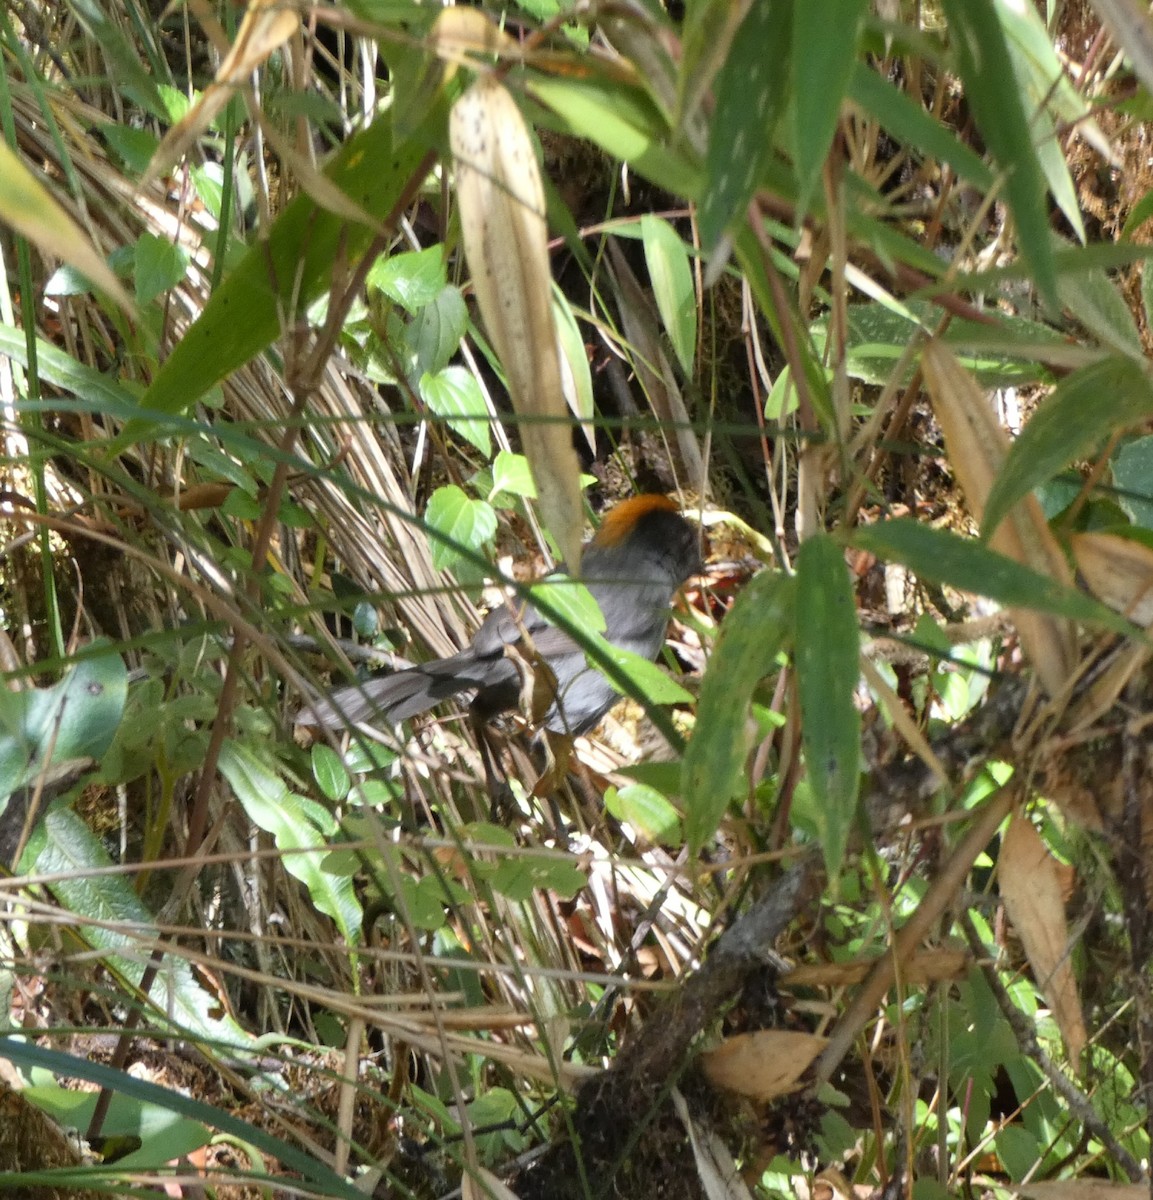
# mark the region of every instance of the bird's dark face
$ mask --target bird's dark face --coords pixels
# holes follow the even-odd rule
[[[636,563],[639,568],[657,570],[676,588],[703,570],[699,530],[677,512],[653,511],[641,517],[621,548]]]

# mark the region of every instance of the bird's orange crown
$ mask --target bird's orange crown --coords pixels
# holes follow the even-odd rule
[[[630,498],[619,503],[606,513],[592,542],[601,548],[618,545],[630,536],[637,523],[648,514],[655,511],[680,512],[679,505],[670,497],[659,494],[647,494]]]

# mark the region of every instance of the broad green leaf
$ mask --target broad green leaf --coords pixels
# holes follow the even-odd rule
[[[796,643],[794,652],[808,783],[812,789],[826,867],[831,882],[837,880],[856,814],[861,764],[860,716],[853,700],[859,677],[859,632],[853,591],[842,545],[826,534],[819,534],[803,542],[797,557]]]
[[[778,654],[787,646],[793,630],[794,579],[766,569],[754,577],[740,592],[724,622],[701,684],[696,723],[683,760],[682,785],[686,811],[686,836],[693,854],[713,836],[728,804],[740,791],[749,745],[743,733],[747,726],[750,703],[758,683],[773,670]]]
[[[1128,443],[1121,447],[1113,457],[1112,466],[1113,479],[1116,490],[1114,498],[1134,524],[1148,530],[1153,530],[1153,436],[1145,436]]]
[[[0,1037],[0,1056],[27,1071],[35,1069],[50,1072],[56,1076],[85,1080],[112,1093],[163,1109],[219,1130],[243,1145],[250,1145],[268,1158],[308,1180],[317,1195],[348,1200],[363,1200],[364,1194],[314,1157],[294,1144],[272,1136],[258,1125],[247,1122],[230,1112],[191,1098],[180,1091],[169,1089],[94,1061],[37,1045],[16,1037]],[[277,1181],[269,1177],[271,1185]]]
[[[1014,443],[988,497],[982,524],[982,537],[990,536],[1016,502],[1059,472],[1069,462],[1092,452],[1107,436],[1148,419],[1153,413],[1153,385],[1144,370],[1129,358],[1109,357],[1066,376],[1033,414]]]
[[[864,63],[858,62],[854,66],[848,94],[854,102],[877,119],[883,127],[899,141],[909,145],[926,157],[950,165],[960,178],[972,184],[983,192],[991,189],[994,183],[993,174],[981,158],[955,136],[947,126],[927,112],[904,92]]]
[[[141,403],[156,416],[185,412],[208,390],[268,346],[306,311],[307,306],[338,280],[340,265],[354,263],[370,244],[375,232],[366,226],[344,220],[323,209],[305,194],[296,197],[276,220],[267,239],[254,246],[212,296],[200,317],[194,322],[165,361]],[[346,142],[324,174],[366,212],[383,221],[418,180],[426,152],[426,138],[417,136],[397,145],[393,142],[389,121],[382,116]],[[147,435],[149,421],[144,417],[124,431],[126,441]],[[428,134],[444,113],[439,107],[428,118]]]
[[[790,74],[789,46],[794,5],[788,0],[759,0],[751,5],[734,38],[715,85],[715,103],[709,130],[705,177],[706,182],[699,212],[700,238],[706,254],[711,254],[728,225],[742,216],[761,178],[765,163],[772,150],[775,131],[783,111]],[[709,24],[722,19],[718,13]]]
[[[531,600],[548,620],[553,621],[561,628],[586,632],[591,635],[603,633],[607,627],[605,619],[595,598],[584,583],[558,572],[549,576],[532,586],[529,591]]]
[[[411,378],[418,379],[422,374],[437,372],[446,366],[459,349],[460,343],[468,327],[468,312],[460,289],[449,284],[428,304],[418,310],[405,330],[404,341],[412,355]]]
[[[486,501],[470,498],[458,485],[448,485],[437,489],[430,498],[425,514],[425,520],[431,532],[440,536],[429,536],[433,564],[440,570],[451,569],[469,560],[460,554],[460,549],[477,552],[490,543],[497,530],[497,519],[494,510]]]
[[[598,639],[599,653],[589,660],[595,664],[600,664],[606,659],[615,666],[623,678],[608,675],[609,682],[617,691],[635,697],[647,705],[666,704],[686,704],[692,702],[694,696],[655,663],[635,653]]]
[[[511,451],[500,450],[494,459],[491,470],[492,475],[491,492],[488,498],[492,501],[503,494],[529,499],[535,499],[536,495],[535,485],[527,459],[522,455]]]
[[[794,112],[793,149],[798,181],[798,218],[808,211],[829,151],[853,70],[861,22],[868,7],[867,0],[808,0],[794,6],[790,55],[792,79],[796,81],[792,96]]]
[[[434,301],[448,284],[443,245],[438,244],[421,251],[402,253],[380,258],[369,271],[366,281],[367,286],[377,288],[411,314]]]
[[[620,788],[611,787],[606,790],[604,797],[605,808],[616,818],[629,824],[648,841],[656,845],[679,845],[683,837],[681,818],[673,806],[664,795],[655,788],[641,783],[633,783]]]
[[[137,303],[142,306],[179,283],[185,276],[190,259],[188,252],[181,246],[173,244],[171,240],[146,232],[138,238],[135,248],[135,290]]]
[[[228,741],[221,752],[220,768],[250,819],[260,828],[272,835],[278,849],[284,852],[282,862],[287,871],[305,885],[314,905],[334,921],[350,947],[360,942],[363,914],[351,877],[325,869],[324,858],[331,849],[330,838],[335,829],[335,822],[327,812],[305,798],[291,792],[281,778],[248,748],[234,741]]]
[[[687,377],[692,377],[696,345],[697,320],[695,291],[688,253],[682,240],[668,222],[651,214],[645,214],[640,221],[646,261],[658,309],[682,369]]]
[[[1144,353],[1139,333],[1127,302],[1119,293],[1116,286],[1101,268],[1080,271],[1060,272],[1057,279],[1058,295],[1062,304],[1104,345],[1139,362],[1144,361]]]
[[[448,366],[433,374],[424,374],[419,381],[419,393],[432,412],[445,419],[449,427],[487,457],[491,454],[490,415],[477,380],[468,370],[459,366]]]
[[[1141,632],[1132,624],[1086,594],[1058,582],[992,550],[979,541],[934,528],[908,518],[897,518],[857,530],[851,543],[884,559],[900,562],[920,576],[972,594],[986,596],[1008,607],[1022,607],[1100,626],[1133,637],[1142,637]]]
[[[526,855],[514,853],[491,867],[478,873],[485,876],[493,889],[511,900],[519,902],[527,901],[539,889],[555,892],[563,900],[573,899],[588,883],[587,875],[571,862],[550,857]]]
[[[702,186],[702,168],[685,147],[671,143],[667,122],[650,97],[640,88],[631,88],[616,80],[533,75],[525,79],[526,94],[546,107],[547,112],[532,114],[538,123],[590,140],[666,190],[688,198],[697,198]]]
[[[313,776],[324,795],[331,801],[338,802],[346,797],[351,785],[349,773],[339,755],[329,746],[323,743],[318,743],[311,748],[311,763]]]
[[[105,872],[114,865],[103,845],[81,818],[66,806],[50,808],[34,831],[21,862],[20,871],[31,874],[61,874],[67,876],[48,885],[62,907],[82,919],[74,931],[92,947],[106,953],[108,966],[136,986],[143,976],[151,950],[141,946],[141,939],[155,938],[154,917],[135,892],[128,877]],[[188,962],[177,953],[166,955],[149,994],[156,1011],[153,1021],[162,1025],[164,1015],[170,1015],[178,1029],[189,1031],[193,1036],[237,1047],[251,1046],[251,1038],[229,1016],[210,1017],[208,996],[196,982]],[[122,924],[128,931],[106,928],[105,924]]]
[[[54,765],[82,759],[99,759],[110,745],[122,718],[127,694],[127,671],[120,655],[95,643],[89,650],[90,656],[71,667],[60,681],[51,687],[27,689],[15,692],[0,690],[0,802]]]
[[[1056,300],[1057,290],[1044,187],[1031,132],[994,0],[941,0],[967,99],[979,128],[993,156],[1006,177],[1005,193],[1015,221],[1018,244],[1035,277],[1039,291],[1049,301]]]

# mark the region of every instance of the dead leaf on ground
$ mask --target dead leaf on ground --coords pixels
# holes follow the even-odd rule
[[[1078,1064],[1086,1042],[1086,1034],[1080,1000],[1069,956],[1070,942],[1065,913],[1062,870],[1029,820],[1019,815],[1013,815],[1003,841],[998,866],[998,883],[1008,914],[1022,942],[1040,988],[1061,1031],[1071,1063]]]
[[[804,1031],[764,1030],[732,1036],[699,1057],[707,1080],[714,1086],[759,1100],[769,1100],[795,1090],[801,1077],[827,1044],[827,1039]]]

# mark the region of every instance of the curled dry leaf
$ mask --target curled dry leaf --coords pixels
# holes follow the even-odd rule
[[[944,433],[950,463],[957,474],[973,517],[980,522],[992,484],[1008,454],[1008,437],[998,424],[988,397],[944,345],[931,340],[925,348],[921,363],[935,413]],[[993,534],[990,545],[999,553],[1063,583],[1072,584],[1069,568],[1035,497],[1029,495],[1017,504]],[[1017,608],[1012,614],[1022,645],[1050,695],[1058,694],[1071,676],[1077,658],[1074,632],[1064,620]]]
[[[1087,1042],[1080,1000],[1069,956],[1070,942],[1064,907],[1064,891],[1059,864],[1049,853],[1037,831],[1025,817],[1015,814],[1011,819],[1003,841],[998,864],[998,883],[1008,914],[1021,940],[1037,981],[1060,1029],[1071,1061],[1076,1065]]]
[[[247,86],[254,71],[259,67],[297,31],[301,20],[299,12],[277,0],[252,0],[245,13],[233,44],[217,72],[215,79],[179,121],[169,129],[154,154],[142,181],[142,186],[167,171],[210,125],[239,88]]]
[[[763,1030],[730,1037],[714,1048],[700,1054],[701,1066],[708,1081],[714,1086],[758,1100],[767,1101],[795,1090],[801,1077],[827,1044],[826,1038],[800,1031],[776,1030]]]
[[[1132,539],[1113,534],[1090,532],[1072,535],[1071,541],[1074,559],[1078,569],[1093,593],[1111,608],[1145,628],[1153,625],[1153,549]]]
[[[582,526],[578,460],[573,446],[563,391],[557,332],[553,315],[544,192],[531,138],[516,102],[498,79],[483,75],[452,106],[450,132],[465,253],[484,324],[506,372],[512,404],[518,416],[522,444],[531,467],[543,516],[571,569],[578,565]]]

